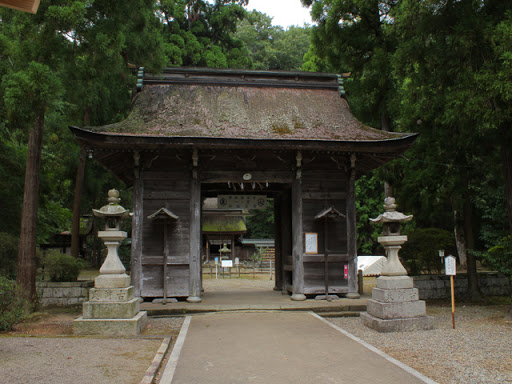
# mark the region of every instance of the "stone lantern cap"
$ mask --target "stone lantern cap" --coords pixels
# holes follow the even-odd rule
[[[400,212],[396,211],[395,198],[391,197],[386,197],[384,206],[385,212],[374,219],[370,219],[371,222],[375,224],[381,223],[384,224],[383,229],[384,235],[400,235],[400,223],[407,222],[413,219],[413,215],[406,215]]]
[[[92,210],[94,215],[98,217],[108,217],[112,218],[115,217],[119,217],[119,219],[124,219],[130,217],[131,213],[126,209],[119,204],[120,200],[119,193],[116,189],[108,190],[108,200],[109,204],[104,206],[98,210],[94,209]]]

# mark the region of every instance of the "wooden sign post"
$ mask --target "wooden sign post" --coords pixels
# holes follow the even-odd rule
[[[450,276],[451,292],[452,315],[452,328],[455,329],[455,308],[454,285],[454,277],[456,274],[456,260],[454,256],[450,255],[449,255],[445,257],[445,274],[449,276]]]

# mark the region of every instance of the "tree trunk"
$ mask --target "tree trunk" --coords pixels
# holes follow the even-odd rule
[[[467,269],[467,253],[466,244],[464,236],[464,229],[462,223],[462,219],[459,211],[454,210],[454,233],[456,244],[457,251],[459,258],[460,266]]]
[[[502,158],[503,164],[502,164],[504,175],[505,190],[507,211],[508,211],[509,225],[509,229],[512,240],[512,152],[509,145],[506,144],[502,146]],[[508,319],[512,319],[512,306],[507,316]]]
[[[467,296],[470,301],[477,301],[481,299],[482,295],[479,287],[475,255],[470,251],[474,249],[474,239],[472,225],[472,206],[469,198],[465,198],[463,205],[464,231],[464,237],[466,241],[467,251],[467,267],[468,287]]]
[[[504,145],[502,148],[502,153],[503,167],[505,187],[506,202],[508,214],[509,222],[509,231],[512,239],[512,152],[509,146]]]
[[[35,282],[36,278],[36,235],[40,174],[42,143],[43,129],[45,118],[45,113],[42,109],[37,116],[33,127],[29,135],[27,159],[26,167],[21,224],[20,239],[18,251],[17,270],[17,284],[23,297],[31,303],[32,309],[36,308],[38,304],[38,299]]]
[[[75,190],[73,207],[72,228],[71,233],[72,237],[71,242],[71,255],[74,257],[78,257],[80,248],[80,217],[81,203],[84,179],[86,160],[86,148],[83,146],[81,146],[79,158],[79,163],[77,171],[75,186]]]
[[[381,112],[381,130],[388,132],[392,130],[391,127],[391,120],[388,115],[386,111]],[[394,197],[394,193],[393,186],[390,182],[389,180],[385,180],[384,183],[384,196],[385,198],[390,197]]]

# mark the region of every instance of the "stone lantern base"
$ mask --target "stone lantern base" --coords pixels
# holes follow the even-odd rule
[[[367,312],[361,313],[361,319],[365,325],[380,332],[412,331],[415,330],[429,330],[433,328],[433,316],[426,316],[426,308],[425,301],[419,299],[418,290],[413,287],[413,279],[407,276],[382,276],[377,279],[377,287],[372,290],[372,299],[367,300]]]
[[[140,312],[140,299],[134,296],[134,286],[128,286],[117,288],[98,288],[98,286],[115,286],[121,279],[116,275],[112,284],[108,284],[108,275],[102,275],[98,277],[94,288],[90,289],[89,294],[89,301],[83,303],[83,316],[74,321],[74,334],[81,335],[89,335],[130,336],[138,335],[147,323],[147,312],[144,311]],[[129,277],[125,275],[127,279],[123,279],[129,282]]]

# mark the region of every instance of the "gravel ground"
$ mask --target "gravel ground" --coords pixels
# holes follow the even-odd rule
[[[100,383],[104,384],[139,383],[150,365],[162,341],[161,339],[100,339],[78,338],[48,338],[9,337],[0,339],[0,383],[11,384],[25,384],[29,383],[40,384],[81,384]]]
[[[173,336],[173,342],[178,334],[184,319],[175,317],[167,318],[150,318],[148,325],[138,338],[110,338],[76,337],[70,336],[72,328],[73,315],[59,315],[35,324],[25,325],[14,332],[4,333],[5,337],[0,337],[0,384],[70,384],[88,384],[92,383],[111,384],[138,384],[142,380],[165,336]],[[43,336],[33,337],[34,334]]]
[[[359,318],[333,318],[328,320],[352,334],[413,368],[441,384],[449,384],[512,383],[512,321],[507,321],[503,318],[509,308],[505,306],[463,306],[455,308],[455,329],[452,330],[451,307],[427,306],[429,314],[434,316],[435,330],[398,333],[380,333],[364,326]]]

